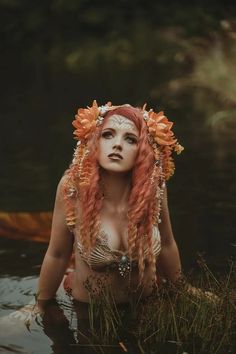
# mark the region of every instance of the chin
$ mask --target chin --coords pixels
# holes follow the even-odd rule
[[[132,168],[130,169],[126,169],[122,168],[119,166],[114,167],[108,166],[101,166],[101,165],[99,166],[103,169],[102,170],[108,173],[121,174],[126,174],[130,172],[131,172]]]

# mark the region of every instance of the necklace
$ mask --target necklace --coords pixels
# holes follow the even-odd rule
[[[119,263],[118,264],[118,268],[119,274],[123,277],[125,277],[126,276],[129,271],[130,273],[131,268],[131,264],[127,256],[126,255],[122,255]]]

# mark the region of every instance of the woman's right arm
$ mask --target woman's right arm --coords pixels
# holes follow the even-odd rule
[[[73,236],[66,226],[66,217],[62,191],[63,183],[65,183],[65,177],[62,178],[58,185],[53,215],[51,233],[50,241],[41,269],[39,281],[37,301],[38,309],[42,311],[45,303],[55,295],[64,275],[72,253],[74,240]]]

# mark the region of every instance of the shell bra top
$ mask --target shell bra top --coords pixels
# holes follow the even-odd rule
[[[105,231],[101,230],[98,237],[97,241],[96,246],[90,253],[89,257],[83,252],[83,248],[77,237],[76,242],[77,249],[83,261],[87,263],[90,268],[96,271],[104,271],[104,269],[117,269],[122,277],[126,276],[127,272],[131,270],[131,268],[136,267],[138,263],[137,258],[132,259],[132,263],[130,260],[128,255],[128,251],[123,251],[110,248],[108,244],[108,236]],[[161,241],[160,234],[159,230],[157,226],[153,226],[153,251],[155,256],[157,257],[161,250]],[[146,258],[148,254],[148,250],[147,246],[144,250],[144,258]]]
[[[132,257],[133,260],[129,259],[128,250],[124,251],[116,249],[111,248],[108,243],[108,239],[109,237],[106,232],[101,229],[100,230],[96,241],[96,245],[89,255],[84,252],[82,244],[80,243],[79,236],[76,232],[76,218],[73,213],[66,221],[67,226],[70,232],[74,233],[74,245],[80,255],[82,259],[89,267],[95,271],[104,271],[104,268],[109,270],[118,268],[119,273],[122,277],[126,276],[127,272],[131,270],[131,268],[138,266],[138,257]],[[156,258],[161,251],[161,239],[159,230],[157,222],[153,225],[152,240],[153,253]],[[73,199],[78,198],[78,191],[71,182],[70,187],[68,191],[68,197]],[[148,247],[144,247],[144,259],[147,259],[148,253]]]

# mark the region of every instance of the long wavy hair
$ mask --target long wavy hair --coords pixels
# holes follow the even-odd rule
[[[67,222],[79,228],[79,237],[85,253],[89,254],[95,246],[100,227],[100,214],[103,204],[103,193],[100,181],[100,167],[97,160],[98,146],[99,140],[103,126],[111,115],[117,114],[126,117],[135,124],[139,132],[139,137],[138,150],[135,164],[131,172],[131,189],[128,204],[128,251],[130,259],[138,259],[140,285],[143,279],[146,261],[150,264],[153,273],[153,277],[156,281],[156,260],[153,251],[153,226],[156,222],[157,213],[160,206],[157,196],[157,191],[160,186],[160,181],[163,176],[160,166],[155,165],[155,158],[153,149],[150,143],[146,124],[143,118],[143,114],[141,109],[130,106],[121,106],[111,111],[107,112],[101,125],[98,126],[94,134],[86,144],[79,144],[76,149],[73,161],[69,168],[65,173],[67,182],[64,189],[64,196],[67,208]],[[78,212],[76,209],[76,198],[79,198],[80,204],[83,206],[78,221]]]

